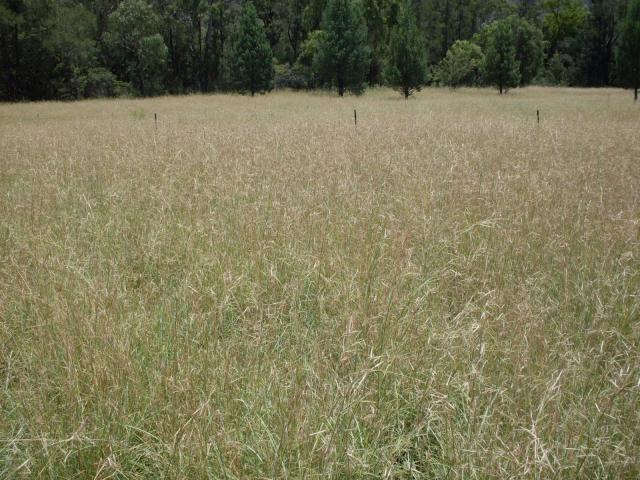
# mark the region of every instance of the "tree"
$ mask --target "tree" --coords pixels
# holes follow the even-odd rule
[[[159,34],[159,21],[151,6],[143,0],[124,0],[109,17],[109,29],[105,36],[105,43],[115,71],[130,81],[143,96],[160,92],[162,88],[161,78],[168,51],[162,38]]]
[[[555,85],[570,86],[575,76],[575,68],[572,57],[570,55],[557,53],[550,59],[546,74],[546,80]]]
[[[626,0],[591,0],[590,11],[585,27],[582,54],[579,59],[580,73],[580,83],[592,86],[601,86],[609,84],[612,78],[612,72],[615,60],[615,46],[619,31],[619,24],[624,15],[624,7],[627,2]]]
[[[363,16],[367,25],[367,41],[371,51],[371,60],[367,80],[370,85],[383,83],[383,71],[388,41],[389,20],[393,20],[393,12],[391,11],[396,4],[396,0],[361,0]]]
[[[232,38],[232,50],[230,56],[230,60],[232,80],[238,90],[243,93],[248,92],[253,96],[258,92],[268,91],[272,88],[274,73],[272,50],[266,35],[263,22],[258,17],[257,12],[252,3],[248,2],[244,6],[238,22],[238,26]]]
[[[558,51],[571,54],[571,45],[566,44],[575,43],[583,29],[588,15],[588,12],[584,4],[583,0],[543,0],[543,7],[544,12],[543,21],[543,29],[545,37],[548,43],[548,57],[550,57]]]
[[[161,18],[163,38],[168,48],[169,61],[167,66],[166,77],[167,88],[172,92],[197,91],[208,92],[215,86],[220,86],[222,82],[222,62],[228,28],[231,23],[231,7],[226,0],[153,0]]]
[[[518,7],[518,14],[523,18],[530,22],[536,22],[541,10],[540,0],[516,0]]]
[[[453,43],[457,40],[468,40],[485,24],[505,17],[516,12],[516,6],[513,0],[420,0],[417,4],[421,5],[419,12],[419,23],[424,34],[426,32],[427,49],[430,62],[438,63],[442,60]]]
[[[434,79],[451,86],[470,84],[485,80],[482,69],[478,67],[478,51],[470,44],[455,45],[457,41],[472,41],[486,56],[495,22],[506,22],[512,30],[521,86],[530,84],[544,66],[548,82],[570,85],[632,85],[633,55],[625,53],[633,42],[621,47],[623,21],[629,0],[0,0],[0,100],[68,99],[104,95],[203,92],[232,86],[230,75],[242,62],[231,47],[245,3],[252,1],[271,48],[274,66],[278,62],[280,84],[313,88],[326,85],[358,93],[367,85],[378,84],[394,76],[389,69],[390,47],[400,41],[398,25],[404,2],[410,3],[418,34],[406,48],[416,50],[423,41],[426,67],[436,65]]]
[[[161,92],[163,88],[162,78],[166,63],[168,50],[160,34],[155,34],[141,39],[140,43],[139,52],[140,59],[139,66],[141,81],[144,84],[143,93],[150,94],[155,94]]]
[[[505,21],[509,23],[514,34],[514,39],[516,51],[516,58],[519,65],[520,79],[520,85],[525,86],[531,83],[538,73],[543,65],[544,59],[544,37],[541,30],[524,19],[514,15],[507,18]]]
[[[500,24],[505,24],[506,28],[512,32],[512,39],[516,54],[516,58],[520,75],[520,85],[523,86],[530,84],[536,76],[543,65],[544,59],[544,40],[542,31],[524,19],[516,15],[512,15],[504,19],[495,21],[483,28],[478,34],[474,36],[474,41],[486,51],[488,48],[490,39],[494,34],[495,28]]]
[[[308,2],[304,0],[288,0],[287,10],[287,14],[284,20],[283,30],[285,30],[286,38],[288,45],[288,64],[293,65],[299,56],[301,47],[308,33],[305,27],[304,14]]]
[[[352,0],[328,0],[322,23],[323,33],[319,39],[318,51],[314,59],[314,69],[323,83],[333,83],[337,88],[339,96],[343,96],[346,89],[356,93],[361,93],[364,89],[364,81],[369,68],[370,50],[367,45],[367,27],[359,5]]]
[[[81,4],[70,2],[54,2],[46,0],[0,0],[0,98],[37,100],[49,98],[75,98],[73,83],[78,73],[91,67],[95,60],[95,16]]]
[[[463,40],[458,40],[451,47],[438,67],[438,75],[440,80],[443,84],[453,88],[463,85],[473,85],[479,83],[485,60],[484,54],[479,46],[471,42]]]
[[[516,51],[513,33],[508,23],[504,22],[496,22],[490,32],[488,39],[488,44],[486,54],[486,78],[489,83],[497,86],[501,94],[510,88],[514,88],[518,86],[520,81],[520,76],[518,63],[516,57]]]
[[[201,51],[200,56],[200,89],[205,92],[210,90],[211,84],[220,80],[223,53],[226,36],[225,29],[228,19],[228,13],[224,0],[219,0],[215,2],[212,0],[207,0],[207,26],[204,38],[204,47]]]
[[[638,101],[638,91],[640,87],[640,0],[631,0],[628,6],[626,16],[622,23],[619,47],[617,53],[617,58],[618,66],[622,80],[634,89],[634,101]]]
[[[300,49],[300,53],[294,67],[296,71],[301,73],[305,77],[307,86],[312,88],[316,86],[317,81],[316,74],[314,70],[314,60],[318,54],[324,32],[321,30],[317,30],[310,32]]]
[[[303,10],[302,19],[303,28],[308,31],[314,31],[320,29],[322,21],[323,13],[325,8],[326,0],[306,0],[306,4]]]
[[[82,0],[82,2],[86,7],[92,11],[96,18],[96,40],[100,41],[103,35],[108,29],[109,16],[116,10],[121,0]]]
[[[386,77],[389,84],[400,90],[406,99],[416,90],[420,90],[426,79],[426,53],[420,32],[417,27],[415,17],[409,3],[405,1],[400,11],[397,25],[393,29],[390,36],[389,53],[386,68]]]
[[[252,3],[257,13],[258,18],[262,21],[262,25],[272,51],[275,50],[284,32],[284,24],[286,23],[287,13],[290,6],[286,0],[252,0],[246,3]]]

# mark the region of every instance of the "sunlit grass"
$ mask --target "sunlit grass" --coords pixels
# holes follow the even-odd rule
[[[529,89],[500,96],[492,90],[426,90],[406,102],[389,89],[341,99],[328,94],[278,93],[252,98],[226,95],[0,106],[0,478],[636,478],[640,473],[640,296],[640,109],[623,90]]]

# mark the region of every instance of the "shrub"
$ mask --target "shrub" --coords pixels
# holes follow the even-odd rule
[[[76,94],[78,98],[93,98],[112,97],[127,96],[132,94],[132,88],[130,83],[119,81],[112,72],[102,67],[88,69],[87,71],[75,76],[74,81]]]
[[[309,79],[300,68],[292,67],[287,63],[283,64],[275,64],[274,67],[275,71],[274,82],[274,88],[279,89],[289,88],[292,89],[306,89],[309,83]]]
[[[464,85],[477,85],[481,81],[483,65],[485,60],[483,52],[479,46],[469,41],[456,41],[448,51],[445,57],[438,66],[437,73],[437,80],[444,85],[454,88]]]

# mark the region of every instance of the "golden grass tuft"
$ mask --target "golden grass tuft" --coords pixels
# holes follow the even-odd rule
[[[501,97],[491,90],[426,90],[407,102],[388,89],[342,99],[327,94],[277,93],[254,98],[221,95],[0,106],[0,477],[5,478],[589,478],[637,478],[640,474],[640,110],[624,91],[528,88]]]

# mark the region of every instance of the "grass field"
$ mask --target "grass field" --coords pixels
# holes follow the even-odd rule
[[[326,478],[455,479],[638,478],[640,467],[640,108],[624,90],[529,89],[502,96],[491,90],[425,90],[407,102],[388,89],[340,99],[328,94],[278,93],[253,98],[225,95],[0,106],[0,478]]]

